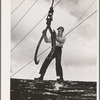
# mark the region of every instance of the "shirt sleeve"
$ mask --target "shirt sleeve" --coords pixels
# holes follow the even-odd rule
[[[46,36],[44,36],[44,41],[47,43],[51,43],[51,38],[49,38]]]
[[[66,37],[64,35],[62,38],[57,36],[56,38],[57,42],[62,43],[64,44],[66,39]]]

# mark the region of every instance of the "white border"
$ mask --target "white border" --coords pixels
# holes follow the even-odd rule
[[[100,82],[99,77],[99,0],[97,0],[97,48],[98,46],[97,51],[97,100],[99,100],[99,87],[100,89],[99,84],[99,80]]]
[[[1,45],[1,92],[2,90],[1,95],[1,100],[10,100],[10,33],[11,19],[10,21],[11,17],[10,15],[11,9],[11,1],[9,0],[1,0],[1,34],[2,32],[1,37],[1,42],[2,40]],[[98,60],[97,62],[98,66],[97,71],[98,72],[97,75],[97,80],[98,78],[97,85],[97,100],[99,100],[99,58],[98,56]],[[97,11],[98,9],[97,16],[98,14],[97,19],[98,19],[97,22],[97,30],[100,30],[99,29],[99,0],[96,1],[98,1],[97,4]],[[98,48],[97,52],[99,52],[99,39],[98,37],[97,43],[98,41],[97,45],[98,43]],[[98,35],[97,36],[99,37],[99,31],[98,31]],[[99,53],[96,54],[99,55]]]
[[[10,17],[11,19],[10,12],[10,6],[11,8],[10,4],[10,0],[1,0],[1,100],[10,100]]]

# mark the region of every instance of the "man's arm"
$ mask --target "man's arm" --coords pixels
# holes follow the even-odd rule
[[[51,43],[51,38],[48,38],[46,34],[44,37],[44,41],[47,43]]]
[[[58,36],[56,36],[56,38],[57,42],[62,43],[64,43],[66,39],[66,37],[64,35],[62,38]]]
[[[47,30],[45,30],[41,33],[45,34],[44,37],[44,41],[47,43],[51,43],[52,42],[51,38],[48,38],[46,34]],[[56,38],[56,34],[54,30],[52,31],[51,27],[47,27],[48,30],[49,28],[49,32],[50,32],[52,36]]]

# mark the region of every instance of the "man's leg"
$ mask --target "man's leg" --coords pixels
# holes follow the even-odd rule
[[[40,78],[41,79],[43,80],[43,78],[47,69],[47,68],[52,60],[53,60],[54,56],[54,55],[51,57],[50,58],[51,53],[50,51],[49,55],[48,55],[43,63],[39,73],[41,75]]]
[[[56,72],[57,76],[60,76],[60,79],[63,80],[63,73],[61,63],[61,59],[62,49],[60,48],[58,48],[56,54]]]
[[[43,77],[45,73],[47,69],[47,68],[52,60],[52,58],[48,59],[48,57],[47,57],[42,65],[42,66],[39,73],[40,73]]]

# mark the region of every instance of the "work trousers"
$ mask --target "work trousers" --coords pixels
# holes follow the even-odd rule
[[[52,60],[55,58],[56,60],[56,75],[59,76],[63,77],[63,75],[61,63],[61,62],[62,48],[57,46],[56,47],[54,53],[50,58],[51,52],[49,54],[46,58],[42,65],[42,66],[39,73],[44,76],[45,72],[46,72],[47,68]],[[52,50],[51,49],[51,51],[52,51]]]

